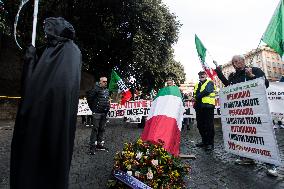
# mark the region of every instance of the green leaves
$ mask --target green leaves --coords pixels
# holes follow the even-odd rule
[[[173,60],[173,50],[172,46],[178,39],[178,32],[181,25],[177,20],[175,15],[171,13],[161,0],[134,0],[136,1],[122,0],[57,0],[53,1],[40,1],[39,14],[37,43],[39,47],[44,41],[44,34],[42,29],[43,21],[46,17],[55,16],[61,16],[67,19],[74,27],[76,31],[76,42],[81,50],[83,61],[83,69],[88,72],[93,74],[96,80],[101,76],[110,76],[112,68],[120,73],[122,78],[126,78],[132,76],[136,78],[136,81],[139,86],[149,91],[153,88],[159,88],[164,84],[165,74],[169,74],[173,72],[177,80],[183,80],[185,75],[182,66]],[[32,3],[28,3],[23,10],[19,23],[19,39],[24,46],[30,42],[32,25]],[[18,2],[15,0],[5,0],[9,13],[9,23],[11,29],[17,9]]]

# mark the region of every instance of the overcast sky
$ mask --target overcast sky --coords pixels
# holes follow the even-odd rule
[[[183,25],[180,30],[178,43],[174,45],[175,53],[175,59],[184,65],[187,78],[192,79],[192,78],[197,79],[197,74],[202,68],[197,56],[194,41],[194,34],[197,34],[213,58],[217,60],[219,64],[227,63],[234,54],[243,54],[252,49],[256,48],[279,2],[279,0],[162,0],[169,8],[172,13],[175,13],[178,18]]]

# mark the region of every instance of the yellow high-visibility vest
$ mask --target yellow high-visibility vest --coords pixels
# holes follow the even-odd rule
[[[214,91],[207,96],[203,97],[202,99],[202,103],[207,104],[215,105],[215,100],[216,92],[215,94],[216,87],[214,84]],[[209,82],[213,80],[210,79],[207,79],[202,85],[200,89],[200,93],[201,92],[204,90],[205,90],[206,87]],[[197,83],[194,88],[194,99],[196,99],[196,93],[198,86],[199,83]]]

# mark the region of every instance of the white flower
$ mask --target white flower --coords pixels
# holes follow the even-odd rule
[[[155,166],[159,165],[158,164],[158,160],[154,160],[154,159],[150,162]]]
[[[146,154],[147,155],[149,155],[150,154],[149,149],[147,149]]]
[[[141,152],[137,152],[136,159],[140,160],[143,155],[143,153]]]
[[[132,176],[132,171],[127,171],[127,174],[131,176]]]
[[[135,171],[135,177],[139,177],[140,176],[140,172],[139,171]]]
[[[152,178],[153,180],[153,173],[150,169],[147,174],[147,179],[151,180]]]

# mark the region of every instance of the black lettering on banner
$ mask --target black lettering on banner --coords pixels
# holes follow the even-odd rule
[[[237,101],[233,101],[224,103],[224,108],[237,108],[251,106],[255,106],[259,105],[259,99],[257,98],[253,98],[244,100]]]
[[[256,144],[264,145],[264,142],[263,137],[251,136],[243,135],[233,134],[229,134],[229,138],[232,140],[243,142],[251,143]]]
[[[142,115],[147,116],[149,113],[150,108],[144,108],[144,114]]]
[[[214,115],[218,115],[221,116],[221,114],[220,107],[216,108],[215,107],[216,113],[214,111]]]
[[[138,111],[138,109],[133,109],[133,115],[137,115]]]
[[[143,108],[139,108],[139,115],[143,115]]]
[[[278,94],[274,91],[270,92],[268,92],[268,95],[274,95]]]
[[[108,117],[112,118],[117,117],[114,115],[116,115],[115,111],[111,110],[113,111],[109,111],[108,113]]]
[[[191,113],[191,108],[189,107],[190,108],[186,108],[185,111],[185,115],[193,115],[192,111]]]
[[[127,113],[126,114],[127,116],[132,115],[133,115],[133,109],[127,109]]]
[[[139,117],[127,117],[127,121],[130,123],[141,123],[141,118]]]
[[[262,124],[261,118],[259,117],[236,117],[234,118],[226,118],[227,125],[228,124]]]

